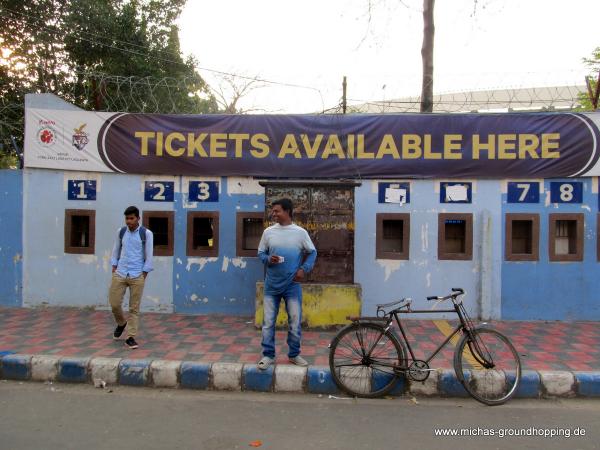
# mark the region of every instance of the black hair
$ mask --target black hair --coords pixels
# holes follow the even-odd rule
[[[130,215],[134,215],[138,218],[140,217],[139,214],[139,210],[137,207],[133,206],[129,206],[124,212],[125,217],[126,216]]]
[[[292,201],[288,198],[281,198],[283,199],[279,199],[272,202],[272,207],[276,205],[280,205],[282,209],[288,213],[291,219],[293,215],[293,205]]]

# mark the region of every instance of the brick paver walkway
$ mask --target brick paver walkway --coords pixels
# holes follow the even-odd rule
[[[92,311],[84,309],[60,308],[28,309],[24,308],[0,308],[0,350],[20,353],[88,357],[96,356],[182,360],[209,362],[230,362],[255,363],[260,357],[260,330],[255,329],[252,317],[202,316],[146,313],[142,314],[140,331],[137,337],[141,347],[135,351],[125,348],[123,341],[113,341],[112,336],[114,324],[110,311]],[[499,321],[491,324],[510,338],[521,355],[524,369],[547,370],[600,370],[600,322],[547,322]],[[415,343],[416,357],[423,357],[423,353],[432,350],[445,339],[433,320],[410,319],[405,322],[409,337]],[[302,354],[313,365],[328,365],[328,345],[336,331],[304,330]],[[432,363],[433,368],[451,368],[454,347],[450,344]],[[279,363],[286,363],[286,331],[278,331],[276,338]]]

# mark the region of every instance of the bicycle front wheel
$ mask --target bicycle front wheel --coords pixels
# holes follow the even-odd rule
[[[480,402],[491,406],[503,404],[515,394],[521,379],[521,365],[519,355],[507,337],[493,329],[483,328],[476,328],[464,334],[456,348],[454,356],[454,369],[459,380],[471,396]]]
[[[405,354],[402,345],[391,332],[378,324],[370,323],[354,323],[341,330],[334,338],[330,346],[329,361],[332,377],[339,388],[343,391],[352,396],[371,398],[384,395],[392,389],[397,382],[398,372],[397,368],[403,363]]]

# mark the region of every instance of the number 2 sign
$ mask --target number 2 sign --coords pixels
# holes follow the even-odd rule
[[[145,182],[144,197],[144,201],[167,202],[174,202],[174,181],[159,181],[149,182]]]

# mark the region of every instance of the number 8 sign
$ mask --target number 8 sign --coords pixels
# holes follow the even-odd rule
[[[188,201],[193,202],[218,202],[219,192],[219,185],[217,181],[190,181],[189,188]]]
[[[582,203],[583,191],[583,186],[582,182],[550,182],[551,199],[551,203]]]

